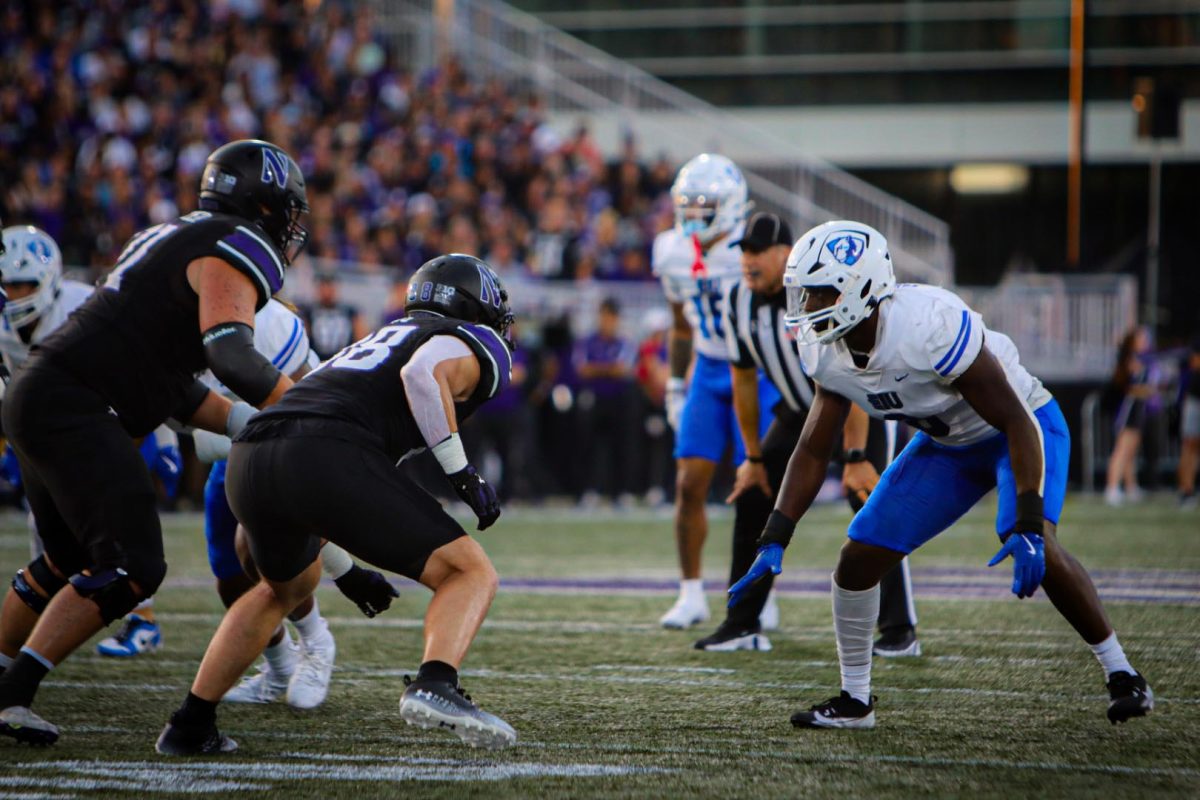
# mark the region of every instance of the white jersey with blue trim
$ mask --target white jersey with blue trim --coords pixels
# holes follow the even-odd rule
[[[281,302],[272,298],[255,316],[254,339],[255,349],[266,358],[285,375],[290,375],[306,364],[312,370],[319,364],[316,355],[310,351],[308,334],[301,319]],[[230,397],[232,393],[217,380],[210,370],[203,373],[199,378],[213,390]]]
[[[871,417],[902,420],[931,436],[936,442],[957,447],[975,443],[1000,433],[985,421],[952,385],[973,363],[985,345],[1002,366],[1015,394],[1033,411],[1051,401],[1052,395],[1020,363],[1017,348],[1006,335],[987,329],[980,315],[968,307],[956,294],[937,287],[915,284],[899,284],[892,296],[881,303],[878,337],[865,368],[856,368],[845,338],[824,346],[800,348],[805,370],[819,385],[860,405]]]
[[[41,315],[36,321],[29,343],[25,342],[4,317],[0,314],[0,351],[5,365],[11,374],[24,363],[33,344],[38,344],[58,328],[74,310],[84,303],[92,294],[94,290],[92,286],[81,282],[70,280],[63,280],[60,285],[58,294],[54,301]]]
[[[725,299],[730,289],[741,277],[741,248],[730,244],[743,238],[743,226],[739,225],[734,231],[717,241],[706,252],[699,252],[695,240],[674,228],[659,233],[655,239],[652,251],[652,270],[661,282],[668,301],[681,304],[693,332],[694,349],[703,356],[722,361],[730,361],[730,356],[725,337],[722,318]]]

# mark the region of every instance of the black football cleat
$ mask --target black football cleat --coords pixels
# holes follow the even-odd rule
[[[916,636],[915,629],[911,627],[901,627],[884,630],[881,635],[873,644],[873,652],[875,656],[888,658],[909,657],[916,657],[921,655],[921,645]]]
[[[1109,721],[1115,725],[1131,718],[1145,716],[1155,707],[1153,693],[1143,676],[1122,671],[1111,674],[1107,685],[1111,700],[1107,713]]]
[[[708,636],[698,640],[693,645],[694,649],[712,652],[729,652],[743,650],[766,652],[771,650],[772,646],[769,640],[761,631],[760,625],[756,624],[748,628],[725,620],[716,631]]]
[[[219,732],[214,722],[206,726],[181,725],[178,720],[179,713],[175,712],[157,740],[155,750],[162,755],[179,756],[221,755],[237,751],[237,745],[235,741]]]
[[[849,695],[846,691],[842,691],[839,696],[830,699],[820,704],[814,705],[808,710],[795,713],[791,718],[792,726],[800,728],[828,728],[869,729],[875,726],[874,702],[876,698],[872,696],[870,704],[865,704]]]
[[[0,735],[8,736],[19,742],[34,745],[50,745],[55,743],[59,736],[58,728],[40,717],[28,708],[21,706],[13,706],[0,711]]]
[[[497,749],[515,744],[517,737],[515,730],[504,720],[479,708],[461,688],[445,681],[414,680],[405,675],[405,689],[400,704],[400,714],[407,724],[427,729],[446,728],[470,746]]]

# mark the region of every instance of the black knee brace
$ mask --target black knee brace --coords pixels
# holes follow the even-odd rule
[[[137,606],[139,599],[130,584],[129,574],[123,569],[117,568],[103,571],[93,575],[78,574],[71,577],[70,582],[77,593],[95,603],[99,609],[105,625],[124,616]]]
[[[66,585],[67,581],[56,574],[46,562],[45,556],[41,555],[25,568],[18,570],[12,582],[13,589],[21,600],[36,613],[41,614],[53,596]],[[47,594],[43,597],[29,582],[27,575]]]

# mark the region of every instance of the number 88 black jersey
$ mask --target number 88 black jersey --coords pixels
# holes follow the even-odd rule
[[[198,211],[140,232],[128,241],[114,268],[100,288],[51,335],[32,349],[30,365],[41,359],[62,368],[105,398],[131,436],[146,435],[175,412],[198,373],[208,369],[199,324],[199,298],[187,280],[187,266],[194,260],[208,256],[218,258],[247,275],[257,290],[256,312],[283,286],[285,262],[271,239],[260,227],[239,217],[206,211]]]
[[[330,420],[330,429],[345,432],[348,426],[358,430],[357,440],[381,447],[394,460],[427,446],[410,409],[400,372],[418,348],[435,336],[450,335],[464,342],[479,361],[480,377],[476,389],[465,402],[455,404],[456,419],[461,422],[488,400],[494,398],[507,387],[511,379],[512,355],[501,336],[490,327],[469,323],[422,311],[390,323],[362,340],[346,348],[297,383],[276,404],[256,415],[238,439],[254,442],[277,420],[315,418]]]

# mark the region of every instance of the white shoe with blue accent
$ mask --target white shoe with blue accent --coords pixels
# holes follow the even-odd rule
[[[130,614],[125,620],[120,630],[115,636],[107,637],[97,644],[96,651],[101,656],[126,658],[157,651],[162,646],[162,636],[160,626],[155,622],[147,620],[137,614]]]

